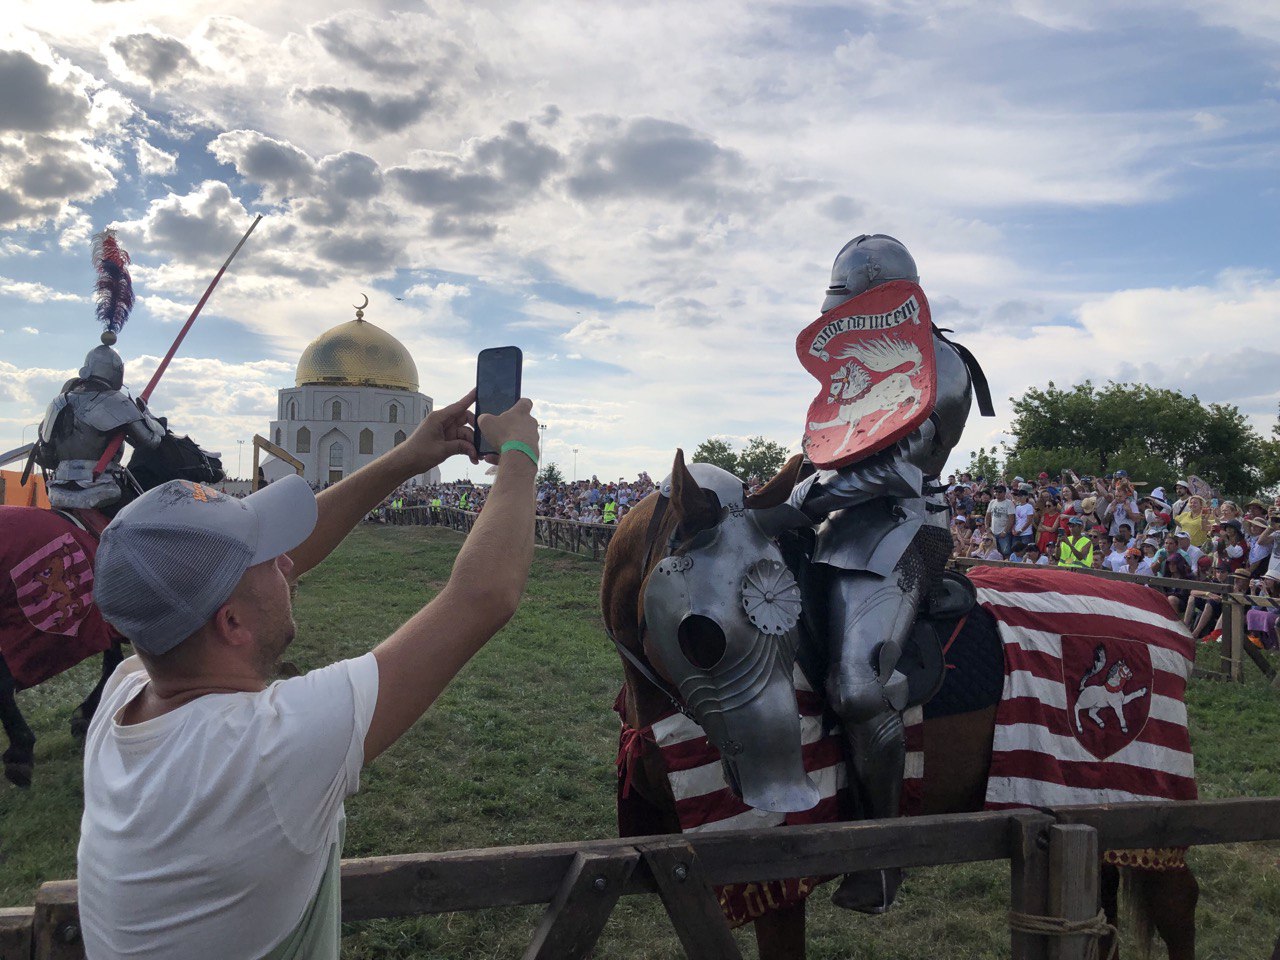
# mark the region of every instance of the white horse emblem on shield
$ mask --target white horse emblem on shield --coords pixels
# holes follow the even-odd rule
[[[826,403],[838,402],[841,406],[833,419],[825,422],[809,421],[809,430],[824,430],[844,424],[848,427],[841,446],[847,443],[863,420],[877,414],[882,414],[867,430],[868,436],[874,436],[895,413],[908,406],[908,416],[921,404],[922,391],[913,384],[911,378],[919,372],[923,361],[920,349],[915,343],[887,336],[846,346],[836,358],[849,361],[832,373]],[[869,371],[884,373],[908,364],[909,369],[895,372],[873,384]]]
[[[1105,728],[1106,724],[1100,712],[1109,709],[1115,714],[1121,733],[1129,733],[1123,707],[1131,702],[1147,695],[1148,689],[1143,687],[1129,693],[1123,691],[1124,684],[1133,677],[1133,673],[1123,659],[1119,659],[1111,666],[1104,684],[1087,686],[1078,694],[1072,711],[1078,733],[1083,731],[1082,714],[1086,712],[1099,728]]]

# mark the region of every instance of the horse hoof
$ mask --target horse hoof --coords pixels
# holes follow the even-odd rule
[[[17,787],[25,789],[30,787],[33,779],[33,763],[14,763],[6,762],[4,766],[4,777]]]
[[[873,915],[884,914],[893,903],[904,875],[900,868],[891,868],[883,870],[869,870],[845,875],[839,887],[832,895],[832,903],[837,907]]]

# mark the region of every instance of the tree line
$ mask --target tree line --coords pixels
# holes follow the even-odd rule
[[[1018,398],[1011,398],[1015,416],[1010,431],[1013,440],[996,449],[979,448],[966,469],[975,475],[1035,477],[1042,470],[1055,477],[1068,468],[1082,474],[1104,475],[1124,468],[1131,477],[1168,485],[1188,474],[1198,475],[1228,497],[1247,498],[1261,495],[1280,484],[1280,417],[1268,438],[1259,433],[1234,404],[1204,403],[1196,396],[1142,384],[1108,382],[1100,387],[1087,380],[1064,390],[1050,381],[1045,388],[1031,388]]]

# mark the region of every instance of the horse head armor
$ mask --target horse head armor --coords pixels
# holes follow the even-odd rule
[[[819,801],[818,791],[803,769],[798,712],[793,677],[801,593],[772,537],[788,526],[810,522],[786,503],[766,508],[748,509],[742,480],[715,466],[696,463],[687,468],[678,453],[674,471],[660,487],[680,519],[667,556],[656,565],[647,580],[643,597],[647,654],[674,685],[687,710],[721,753],[729,783],[749,806],[783,813],[810,809]]]

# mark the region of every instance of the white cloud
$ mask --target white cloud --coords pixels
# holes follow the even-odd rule
[[[138,166],[141,173],[146,176],[162,176],[172,173],[176,169],[177,161],[177,153],[170,153],[155,147],[143,138],[137,137],[134,142]]]
[[[22,327],[22,332],[31,335],[37,335],[39,332],[37,328],[27,326]]]
[[[410,287],[404,293],[405,298],[417,298],[430,301],[445,302],[461,297],[469,297],[471,292],[470,288],[464,285],[441,282],[434,285],[427,283],[418,284]]]
[[[88,302],[88,297],[56,290],[38,282],[20,281],[0,276],[0,296],[11,296],[33,303],[41,303],[62,301],[83,303]]]
[[[22,256],[37,257],[41,255],[42,251],[38,249],[27,247],[9,238],[4,238],[0,243],[0,257]]]

